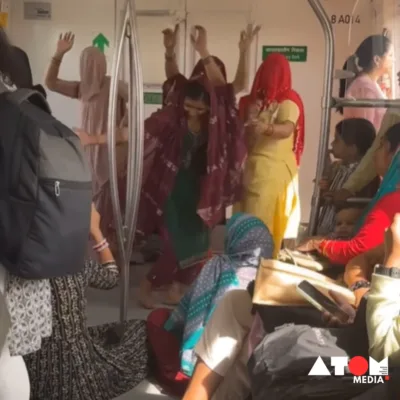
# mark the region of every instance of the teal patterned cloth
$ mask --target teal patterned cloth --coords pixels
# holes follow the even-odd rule
[[[183,332],[181,351],[181,369],[188,377],[192,375],[196,361],[195,347],[199,340],[215,308],[222,297],[228,291],[241,286],[238,274],[241,270],[246,270],[248,280],[254,279],[261,258],[271,258],[273,253],[273,242],[271,234],[263,222],[257,218],[243,213],[237,213],[228,221],[225,242],[225,251],[223,255],[214,256],[203,268],[196,280],[175,309],[164,326],[166,330],[176,332]]]
[[[389,168],[382,181],[378,191],[372,200],[368,205],[366,209],[361,217],[358,222],[356,228],[356,232],[362,227],[368,214],[382,198],[386,195],[394,192],[399,189],[400,181],[400,152],[398,149]]]

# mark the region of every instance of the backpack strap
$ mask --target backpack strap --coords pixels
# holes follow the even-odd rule
[[[14,103],[19,105],[26,101],[30,101],[30,98],[35,97],[39,102],[38,106],[43,110],[49,113],[51,113],[50,107],[47,101],[41,93],[35,90],[23,88],[7,93],[7,97]],[[37,104],[37,102],[34,103]]]

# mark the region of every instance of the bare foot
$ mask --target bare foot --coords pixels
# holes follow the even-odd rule
[[[181,284],[177,282],[173,282],[167,292],[166,297],[164,301],[165,304],[170,305],[177,305],[180,301],[182,298],[184,294],[184,289]]]
[[[154,309],[155,307],[155,303],[152,294],[152,287],[151,282],[144,278],[140,284],[138,296],[138,301],[140,305],[147,309]]]

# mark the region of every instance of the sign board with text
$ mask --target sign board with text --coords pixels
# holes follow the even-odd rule
[[[307,46],[266,46],[268,45],[262,47],[262,59],[264,60],[272,53],[279,53],[285,55],[289,62],[306,62],[307,60],[308,49]]]
[[[24,20],[51,20],[52,16],[52,2],[36,2],[24,1]]]
[[[144,104],[149,105],[162,105],[162,93],[158,92],[145,92],[144,95]]]

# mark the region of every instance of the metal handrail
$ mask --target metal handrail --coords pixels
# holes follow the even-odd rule
[[[400,99],[396,99],[392,100],[388,99],[358,99],[336,98],[332,98],[331,108],[339,108],[343,107],[352,108],[374,108],[378,107],[383,108],[400,108]]]
[[[116,50],[112,65],[108,119],[108,135],[107,139],[110,175],[111,198],[116,229],[119,254],[118,260],[122,273],[122,286],[120,304],[120,322],[126,321],[127,317],[129,294],[130,259],[136,226],[141,180],[143,157],[143,77],[139,59],[137,29],[134,0],[126,0],[122,27],[117,41]],[[129,82],[128,91],[129,95],[128,120],[128,154],[127,177],[127,194],[125,214],[123,219],[119,198],[116,153],[116,115],[118,95],[118,83],[125,38],[128,42],[129,60]],[[133,129],[135,120],[135,129]]]
[[[323,175],[326,158],[328,154],[329,136],[330,123],[331,115],[330,111],[332,99],[333,87],[334,61],[334,41],[333,30],[328,16],[319,0],[308,0],[311,7],[317,16],[322,28],[324,32],[326,49],[326,54],[324,70],[324,82],[323,87],[324,89],[322,101],[321,130],[318,151],[318,158],[316,174],[316,182],[320,181]],[[315,184],[312,197],[309,227],[309,235],[312,236],[316,228],[319,211],[318,209],[320,201],[320,190],[319,185]]]
[[[372,198],[367,198],[355,197],[351,197],[346,200],[346,203],[350,203],[351,204],[355,203],[362,204],[367,204],[372,201]]]

